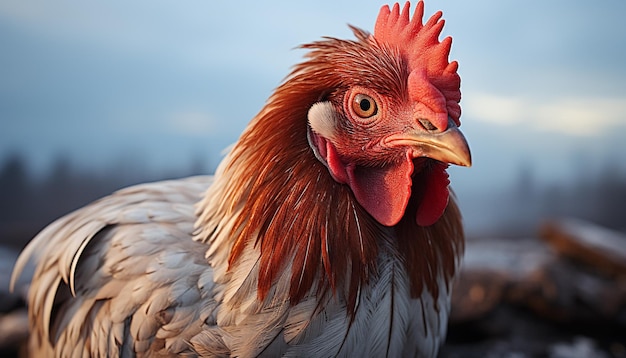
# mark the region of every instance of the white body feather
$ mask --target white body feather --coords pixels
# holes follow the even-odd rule
[[[314,290],[296,305],[290,304],[288,296],[290,275],[288,266],[263,302],[258,300],[256,282],[259,266],[259,250],[250,244],[236,264],[228,270],[228,254],[232,246],[228,238],[228,225],[220,232],[210,232],[210,225],[198,229],[194,241],[195,204],[210,185],[209,193],[199,205],[219,205],[211,202],[211,190],[220,190],[220,182],[213,183],[213,177],[196,177],[188,179],[140,185],[122,190],[58,220],[42,231],[25,250],[17,263],[15,275],[19,274],[28,260],[37,264],[29,295],[30,317],[32,333],[30,351],[33,356],[84,357],[108,357],[141,355],[158,356],[229,356],[246,357],[265,356],[310,357],[353,356],[434,357],[445,334],[449,302],[449,289],[441,278],[438,302],[425,290],[420,299],[410,299],[408,276],[390,237],[382,237],[377,272],[360,293],[355,315],[351,322],[344,300],[329,293],[318,299]],[[221,218],[227,223],[233,220],[233,216]]]

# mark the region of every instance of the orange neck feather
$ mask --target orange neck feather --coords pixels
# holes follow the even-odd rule
[[[289,296],[292,304],[296,304],[314,287],[320,294],[329,290],[344,297],[350,313],[355,309],[360,289],[375,272],[379,241],[383,237],[395,236],[399,252],[403,254],[414,297],[418,297],[425,288],[436,297],[438,293],[437,275],[443,275],[446,282],[453,276],[462,247],[463,235],[458,210],[453,200],[439,222],[429,227],[418,227],[410,210],[404,219],[393,228],[382,227],[356,201],[348,187],[333,180],[325,166],[316,159],[307,141],[307,113],[310,107],[330,90],[342,85],[322,68],[324,64],[320,57],[329,55],[339,46],[355,45],[370,46],[365,32],[354,30],[360,42],[346,42],[333,39],[307,46],[316,50],[309,54],[309,61],[297,66],[291,76],[274,93],[263,110],[255,117],[234,148],[221,174],[230,179],[221,192],[211,194],[221,196],[218,201],[222,203],[230,203],[230,213],[235,207],[241,208],[230,233],[233,241],[229,259],[229,267],[234,267],[247,245],[254,245],[260,252],[258,284],[258,298],[263,300],[280,274],[291,264],[292,270]],[[212,211],[224,215],[224,210]]]

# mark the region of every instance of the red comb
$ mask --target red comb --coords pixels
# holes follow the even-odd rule
[[[401,12],[399,4],[395,3],[391,11],[388,5],[382,6],[375,25],[374,37],[378,43],[384,44],[398,48],[408,59],[411,72],[409,79],[409,94],[417,98],[432,111],[441,116],[441,120],[447,122],[448,115],[460,126],[459,116],[461,112],[459,104],[461,98],[460,87],[460,78],[457,73],[458,65],[456,61],[449,62],[448,58],[452,42],[452,37],[446,37],[440,43],[439,38],[444,25],[441,11],[436,12],[424,25],[422,21],[424,13],[424,3],[419,0],[413,16],[410,20],[410,3],[406,2]]]

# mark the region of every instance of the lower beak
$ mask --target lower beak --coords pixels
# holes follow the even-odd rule
[[[386,145],[396,147],[407,147],[411,148],[413,157],[427,157],[441,162],[469,167],[472,163],[470,150],[467,142],[463,134],[452,120],[450,119],[447,130],[440,132],[434,132],[422,130],[417,130],[406,133],[397,134],[387,137],[384,141]]]

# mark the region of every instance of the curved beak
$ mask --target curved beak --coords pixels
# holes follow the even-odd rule
[[[426,157],[446,163],[469,167],[472,163],[470,150],[467,142],[463,134],[452,120],[449,120],[448,127],[445,131],[439,132],[420,130],[415,130],[390,136],[385,139],[385,144],[391,147],[410,147],[412,151],[411,154],[414,158],[421,157]]]

